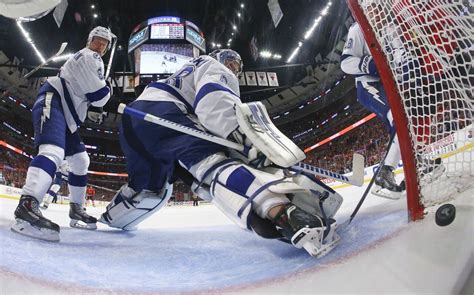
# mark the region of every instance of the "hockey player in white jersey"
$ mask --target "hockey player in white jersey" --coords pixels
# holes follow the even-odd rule
[[[18,206],[14,213],[16,222],[11,228],[14,232],[41,239],[52,241],[59,241],[60,228],[57,224],[43,217],[39,209],[39,205],[51,185],[54,175],[65,157],[69,165],[68,184],[70,201],[70,215],[72,227],[81,227],[89,229],[96,229],[96,218],[87,215],[83,210],[87,180],[87,172],[90,160],[77,130],[87,117],[98,122],[101,121],[102,111],[87,110],[91,107],[103,107],[111,96],[111,88],[106,83],[104,76],[104,66],[102,57],[111,46],[113,35],[108,28],[96,27],[89,34],[86,47],[75,54],[63,65],[58,76],[49,78],[40,89],[32,111],[32,116],[35,135],[35,145],[38,150],[38,154],[31,162],[27,172],[27,177]]]
[[[242,70],[242,62],[238,53],[228,48],[212,52],[209,56],[201,56],[189,62],[167,79],[149,84],[142,93],[129,107],[158,116],[193,129],[204,130],[220,137],[231,139],[247,146],[246,152],[242,155],[235,153],[220,145],[126,115],[122,116],[120,142],[126,158],[129,181],[115,196],[99,220],[113,227],[129,230],[135,229],[137,224],[164,206],[171,195],[174,178],[179,177],[189,184],[200,198],[210,200],[225,214],[242,227],[253,231],[263,237],[281,239],[299,248],[305,248],[312,256],[320,257],[334,248],[339,240],[333,218],[343,199],[338,194],[314,178],[301,174],[285,174],[283,169],[271,167],[257,167],[251,164],[259,153],[243,131],[235,111],[246,106],[241,102],[237,76]],[[333,206],[323,205],[327,213],[313,213],[320,201]],[[299,196],[310,204],[303,210],[304,204],[298,205]]]
[[[67,179],[69,172],[69,167],[66,160],[63,160],[63,162],[57,171],[54,177],[53,183],[44,198],[41,208],[47,210],[53,199],[57,199],[57,195],[64,181],[67,181]]]
[[[358,23],[354,23],[350,28],[341,59],[341,69],[346,73],[355,76],[357,92],[357,99],[365,108],[375,113],[379,119],[383,121],[390,133],[395,132],[395,128],[393,124],[393,120],[387,98],[373,59],[360,27]],[[392,199],[396,199],[400,198],[404,190],[404,186],[397,183],[394,176],[394,171],[397,167],[401,159],[400,149],[397,136],[395,135],[394,139],[380,172],[375,180],[375,185],[371,192],[376,195]]]

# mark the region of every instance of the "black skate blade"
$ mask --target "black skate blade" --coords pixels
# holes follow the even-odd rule
[[[16,222],[12,225],[10,229],[14,232],[28,237],[42,240],[50,242],[59,242],[60,240],[59,232],[49,229],[41,229],[33,226],[29,223],[25,221],[21,220],[16,220]]]
[[[95,223],[85,223],[79,220],[71,219],[70,223],[70,227],[74,228],[90,230],[96,230],[97,228],[97,224]]]

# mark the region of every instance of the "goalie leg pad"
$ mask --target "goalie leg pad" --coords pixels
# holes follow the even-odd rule
[[[303,174],[298,174],[293,178],[294,182],[306,189],[308,189],[308,191],[295,192],[292,201],[293,204],[305,211],[311,214],[323,217],[319,203],[321,201],[325,215],[329,218],[333,218],[341,206],[343,201],[343,197],[331,188],[315,178],[302,173]],[[318,199],[325,193],[328,193],[323,200]]]
[[[127,186],[129,185],[124,185],[114,197],[99,220],[99,221],[108,225],[111,227],[118,228],[125,230],[136,230],[137,225],[167,204],[168,201],[171,196],[173,187],[172,184],[166,183],[165,187],[158,193],[152,191],[144,190],[137,193]]]
[[[249,166],[241,163],[233,162],[216,169],[212,178],[210,193],[213,199],[213,203],[228,217],[241,227],[253,230],[250,220],[253,212],[262,218],[266,219],[268,211],[275,206],[288,203],[289,201],[285,195],[272,192],[268,188],[273,185],[282,181],[286,181],[284,177],[277,176],[252,168]]]

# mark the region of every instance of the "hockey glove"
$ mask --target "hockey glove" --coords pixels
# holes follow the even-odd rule
[[[361,71],[366,73],[372,76],[377,77],[379,76],[375,63],[372,57],[373,56],[368,55],[361,57],[360,69]]]
[[[241,128],[237,128],[236,130],[231,133],[227,138],[231,140],[241,144],[244,145],[244,151],[239,153],[244,155],[248,160],[250,162],[256,159],[259,153],[259,152],[256,147],[254,147],[252,143],[248,138],[243,132]]]
[[[103,124],[106,116],[107,118],[107,112],[104,112],[102,107],[98,107],[90,106],[87,113],[87,118],[94,123],[99,125]]]

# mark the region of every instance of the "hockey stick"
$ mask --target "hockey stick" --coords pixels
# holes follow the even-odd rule
[[[388,146],[387,146],[385,154],[377,169],[374,173],[368,185],[356,207],[350,216],[347,221],[340,225],[341,228],[349,226],[352,221],[358,212],[366,198],[372,187],[378,174],[379,174],[382,167],[385,163],[386,158],[393,143],[396,133],[397,132],[393,131],[390,137],[390,140]]]
[[[191,128],[159,117],[131,108],[122,103],[118,106],[118,113],[122,114],[126,114],[139,119],[156,124],[196,137],[225,146],[236,150],[240,152],[244,152],[245,148],[244,146],[238,143],[212,135],[206,132]],[[297,171],[304,171],[316,176],[326,177],[357,186],[362,186],[364,175],[364,156],[355,153],[353,160],[353,176],[347,176],[307,164],[303,163],[299,163],[291,167],[290,170]]]
[[[113,43],[110,55],[106,72],[104,79],[105,78],[106,81],[109,78],[113,62],[113,60],[116,48],[117,42],[117,36],[111,33],[112,35],[112,41]]]
[[[24,76],[20,78],[18,82],[13,85],[9,87],[3,92],[2,97],[2,98],[6,96],[13,89],[17,87],[32,75],[40,69],[46,65],[52,60],[62,54],[66,47],[68,43],[67,42],[63,42],[60,47],[58,51],[52,56],[42,63],[29,72]]]
[[[60,47],[56,54],[52,56],[45,61],[29,72],[21,79],[27,79],[33,74],[40,69],[46,65],[52,60],[62,54],[68,44],[67,42],[63,42]]]

